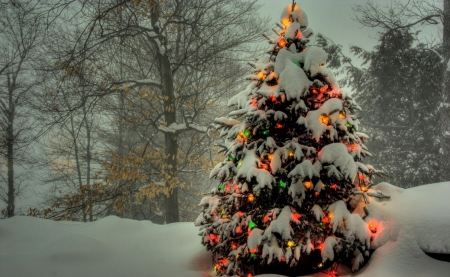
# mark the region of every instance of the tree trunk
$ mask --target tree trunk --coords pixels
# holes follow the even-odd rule
[[[176,112],[174,92],[173,82],[173,78],[168,57],[159,53],[158,57],[159,61],[163,96],[164,96],[164,115],[165,121],[168,126],[176,122]],[[178,147],[177,142],[177,137],[176,133],[167,132],[165,135],[165,148],[166,162],[168,170],[169,178],[166,178],[165,185],[169,187],[173,179],[177,177],[177,151]],[[171,191],[165,202],[166,214],[166,223],[179,222],[178,193],[178,188],[174,187]]]
[[[7,217],[13,217],[15,212],[15,198],[14,175],[14,147],[13,149],[14,143],[14,131],[12,121],[8,122],[7,135],[7,157],[8,179],[8,189],[7,210],[6,208],[7,213]]]
[[[8,184],[7,203],[6,214],[8,218],[13,217],[15,213],[15,197],[14,174],[14,124],[15,106],[15,102],[13,98],[14,89],[15,83],[15,79],[11,80],[10,75],[7,76],[8,88],[8,108],[7,121],[8,119],[7,126],[6,134],[7,140],[7,158],[8,178],[7,180]]]
[[[443,79],[443,105],[440,112],[441,120],[440,129],[441,127],[441,181],[446,181],[450,180],[450,176],[449,163],[448,158],[450,154],[450,67],[449,63],[450,59],[450,0],[444,0],[444,18],[443,23],[443,58],[444,62]]]

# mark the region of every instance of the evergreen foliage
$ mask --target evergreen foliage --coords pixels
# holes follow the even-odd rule
[[[377,195],[371,188],[371,178],[380,172],[362,162],[363,157],[370,155],[364,143],[369,137],[359,131],[359,122],[355,114],[360,108],[351,97],[339,88],[332,72],[325,65],[327,54],[321,48],[309,44],[309,38],[313,33],[308,26],[306,14],[295,3],[286,7],[281,16],[280,30],[274,30],[279,37],[273,38],[264,34],[272,45],[268,55],[251,64],[255,71],[248,77],[251,81],[247,88],[229,100],[229,106],[236,107],[227,118],[217,118],[215,122],[226,142],[222,148],[228,158],[216,166],[209,175],[223,182],[200,202],[203,210],[195,222],[199,227],[203,245],[213,252],[213,261],[218,275],[251,276],[255,274],[272,272],[280,274],[297,275],[325,269],[333,276],[339,262],[352,263],[352,269],[357,270],[367,259],[372,230],[362,217],[361,195]],[[356,203],[361,203],[360,210],[355,211]]]

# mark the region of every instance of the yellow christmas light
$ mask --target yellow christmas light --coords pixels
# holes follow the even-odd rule
[[[290,247],[296,246],[295,245],[294,241],[290,240],[287,242],[287,246]]]

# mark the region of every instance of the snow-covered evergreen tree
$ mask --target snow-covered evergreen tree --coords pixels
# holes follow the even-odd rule
[[[218,275],[250,276],[264,272],[291,274],[328,268],[329,274],[334,274],[335,265],[340,262],[350,262],[354,271],[367,259],[371,233],[369,226],[358,213],[353,213],[352,199],[366,193],[372,184],[371,177],[379,172],[362,163],[362,158],[370,154],[364,144],[369,136],[358,132],[358,119],[354,112],[360,109],[353,99],[338,87],[333,73],[325,66],[327,55],[321,48],[308,44],[313,32],[308,26],[307,14],[294,3],[283,10],[276,39],[264,34],[272,45],[268,55],[253,63],[254,73],[247,78],[252,80],[247,88],[229,100],[229,105],[237,108],[226,118],[217,118],[215,122],[226,142],[224,148],[227,159],[212,170],[210,176],[221,180],[222,184],[201,200],[202,211],[195,223],[200,227],[203,244],[213,253],[214,264]]]

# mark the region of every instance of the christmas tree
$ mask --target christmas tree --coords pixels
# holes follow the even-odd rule
[[[370,154],[364,144],[369,136],[358,132],[358,120],[355,114],[360,108],[351,97],[339,88],[331,71],[325,67],[327,55],[323,49],[310,44],[310,37],[314,34],[308,26],[307,14],[294,2],[283,10],[280,23],[275,31],[277,39],[264,34],[272,45],[268,54],[256,62],[251,63],[255,73],[248,77],[251,81],[246,88],[231,99],[228,104],[236,108],[227,118],[222,117],[214,120],[225,140],[223,148],[227,158],[211,171],[210,177],[219,179],[222,183],[201,201],[202,211],[195,223],[200,229],[203,244],[213,252],[213,262],[218,275],[251,276],[255,274],[271,272],[290,275],[325,270],[331,275],[335,275],[337,265],[341,262],[351,264],[354,271],[368,259],[370,239],[373,229],[358,213],[353,213],[355,198],[366,195],[372,185],[371,176],[380,173],[362,162],[362,158]]]

